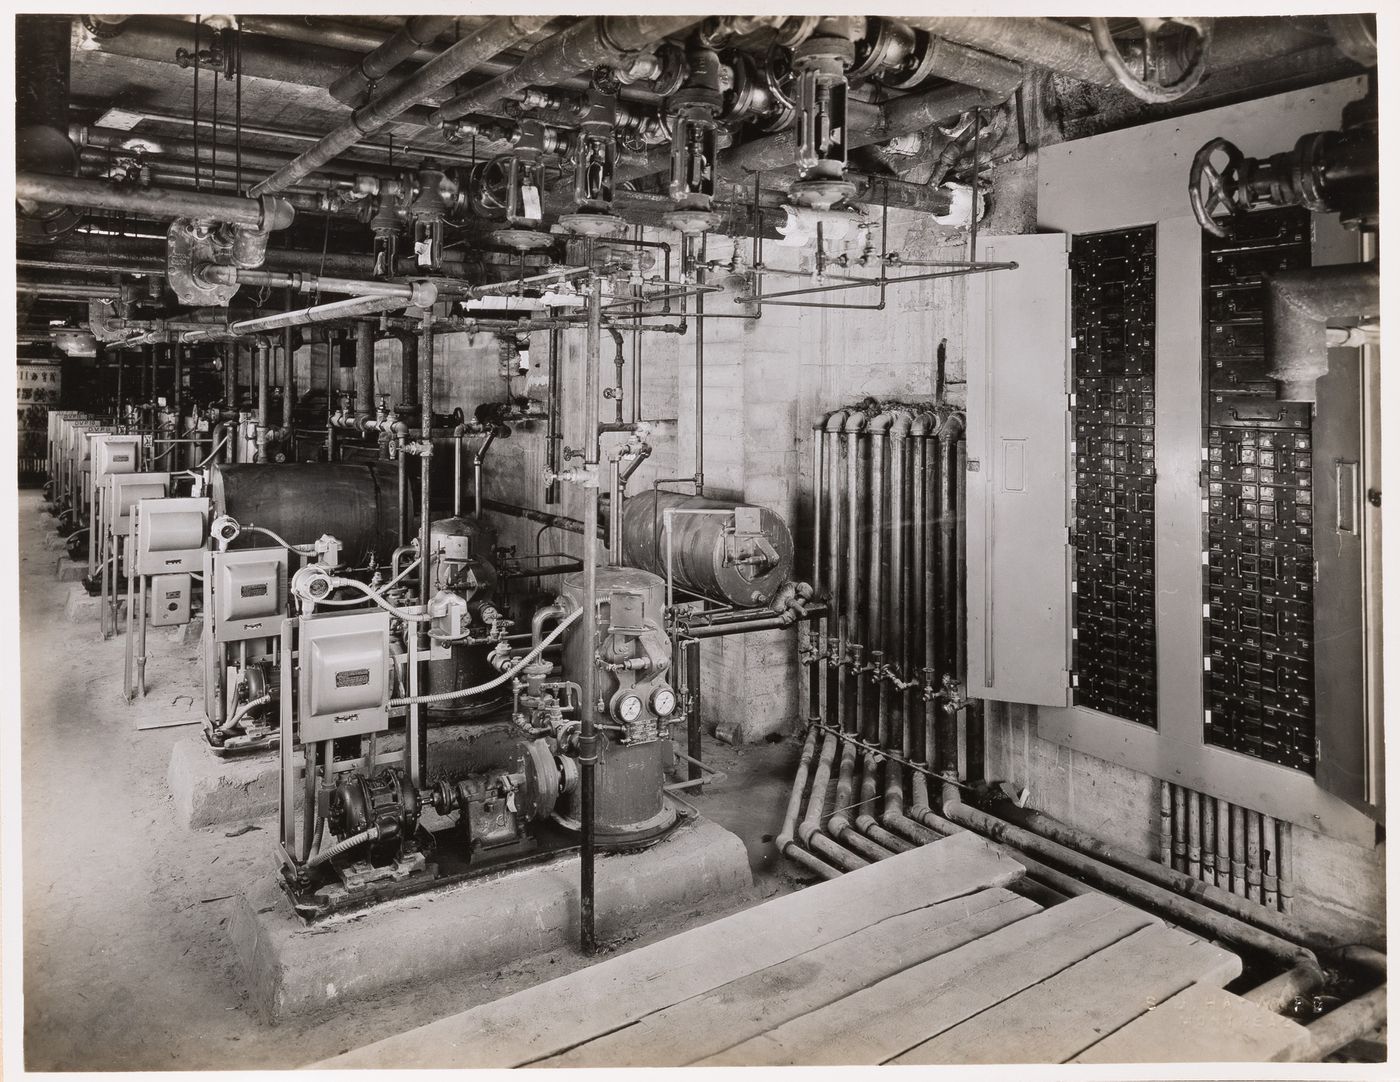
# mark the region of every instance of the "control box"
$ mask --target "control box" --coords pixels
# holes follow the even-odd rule
[[[285,549],[268,547],[205,553],[205,612],[215,643],[235,642],[278,635],[286,605],[287,579],[287,554]]]
[[[150,578],[149,623],[153,627],[184,625],[191,619],[191,599],[192,577],[189,573],[155,575]]]
[[[387,728],[390,691],[390,614],[379,610],[344,614],[321,614],[302,617],[299,622],[298,659],[299,685],[298,712],[299,742],[308,743],[376,732]]]

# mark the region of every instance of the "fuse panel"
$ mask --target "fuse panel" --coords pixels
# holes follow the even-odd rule
[[[1155,230],[1152,226],[1073,237],[1071,250],[1074,492],[1073,691],[1074,703],[1150,726],[1156,726],[1155,515]]]
[[[1315,759],[1312,637],[1313,574],[1311,413],[1308,404],[1280,402],[1267,371],[1263,329],[1264,274],[1310,265],[1310,215],[1301,209],[1291,208],[1239,217],[1235,237],[1225,240],[1203,233],[1204,347],[1208,379],[1204,404],[1205,459],[1205,742],[1312,773]]]

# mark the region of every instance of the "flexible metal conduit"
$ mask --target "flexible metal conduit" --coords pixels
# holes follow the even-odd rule
[[[251,195],[277,192],[305,177],[360,141],[373,135],[407,110],[475,69],[480,62],[494,56],[539,30],[550,22],[549,16],[509,16],[493,20],[476,32],[451,46],[391,90],[354,111],[348,120],[279,170],[253,187]]]

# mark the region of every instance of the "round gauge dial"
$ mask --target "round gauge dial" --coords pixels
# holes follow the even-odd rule
[[[617,703],[618,718],[626,723],[635,722],[641,715],[643,708],[643,703],[640,697],[634,694],[626,694]]]
[[[659,717],[667,717],[673,713],[677,705],[675,692],[670,687],[661,687],[656,690],[652,697],[651,704],[654,711]]]

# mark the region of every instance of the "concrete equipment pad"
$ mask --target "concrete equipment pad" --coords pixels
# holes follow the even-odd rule
[[[294,915],[290,903],[269,874],[239,900],[228,927],[250,998],[264,1018],[273,1021],[379,995],[389,989],[467,973],[484,973],[539,952],[577,945],[579,855],[567,852],[538,864],[521,866],[444,889],[403,898],[308,925]],[[744,847],[738,836],[704,819],[685,822],[652,848],[628,853],[600,854],[596,867],[596,922],[600,943],[646,928],[668,911],[729,904],[753,884]]]
[[[73,623],[91,623],[95,628],[99,625],[102,601],[100,597],[90,595],[80,582],[74,582],[69,587],[64,607],[64,614],[67,620]],[[125,608],[125,596],[119,598],[117,603],[119,617]]]
[[[87,576],[88,568],[86,561],[72,559],[66,556],[60,556],[56,562],[56,578],[62,582],[79,582]]]

